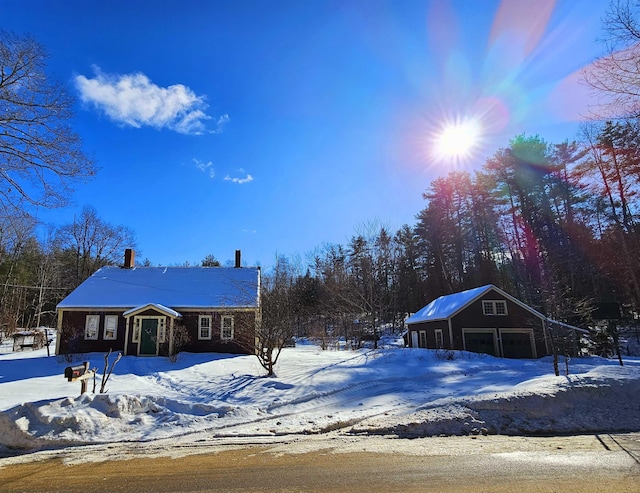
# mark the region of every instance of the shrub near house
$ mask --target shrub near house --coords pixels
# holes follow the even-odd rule
[[[260,268],[240,267],[237,254],[236,267],[133,267],[133,253],[128,251],[124,267],[102,267],[57,305],[58,325],[57,354],[113,351],[121,351],[126,355],[169,355],[175,352],[174,327],[183,326],[188,335],[178,349],[191,352],[251,353],[254,349],[255,328],[260,316]]]

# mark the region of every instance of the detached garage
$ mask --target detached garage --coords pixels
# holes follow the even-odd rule
[[[551,333],[557,335],[560,331],[572,344],[571,353],[577,352],[578,337],[575,331],[588,332],[582,329],[548,319],[547,317],[492,284],[457,293],[439,297],[407,319],[410,347],[463,350],[509,358],[536,358],[552,354]]]

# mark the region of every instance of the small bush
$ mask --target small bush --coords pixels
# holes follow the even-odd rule
[[[189,335],[188,330],[185,325],[175,325],[173,329],[173,340],[172,349],[169,355],[169,360],[176,363],[178,354],[182,349],[190,344],[191,340]]]
[[[63,362],[70,363],[81,362],[86,360],[85,355],[81,353],[67,353],[69,354],[58,355],[55,360],[59,363],[65,363]]]
[[[449,361],[454,360],[457,358],[456,351],[451,350],[447,349],[437,349],[435,355],[436,353],[436,358],[439,360],[444,360]]]

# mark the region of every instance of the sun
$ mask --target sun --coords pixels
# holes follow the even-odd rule
[[[469,160],[479,148],[481,137],[481,130],[479,122],[473,119],[460,119],[455,121],[444,123],[438,131],[433,135],[433,154],[436,159],[442,161],[449,161],[460,162]]]

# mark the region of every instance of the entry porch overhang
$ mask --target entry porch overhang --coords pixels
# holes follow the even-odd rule
[[[180,318],[183,316],[178,312],[161,304],[153,303],[149,303],[131,309],[124,312],[123,315],[126,319],[127,318],[137,315],[151,309],[163,315],[173,318]]]

